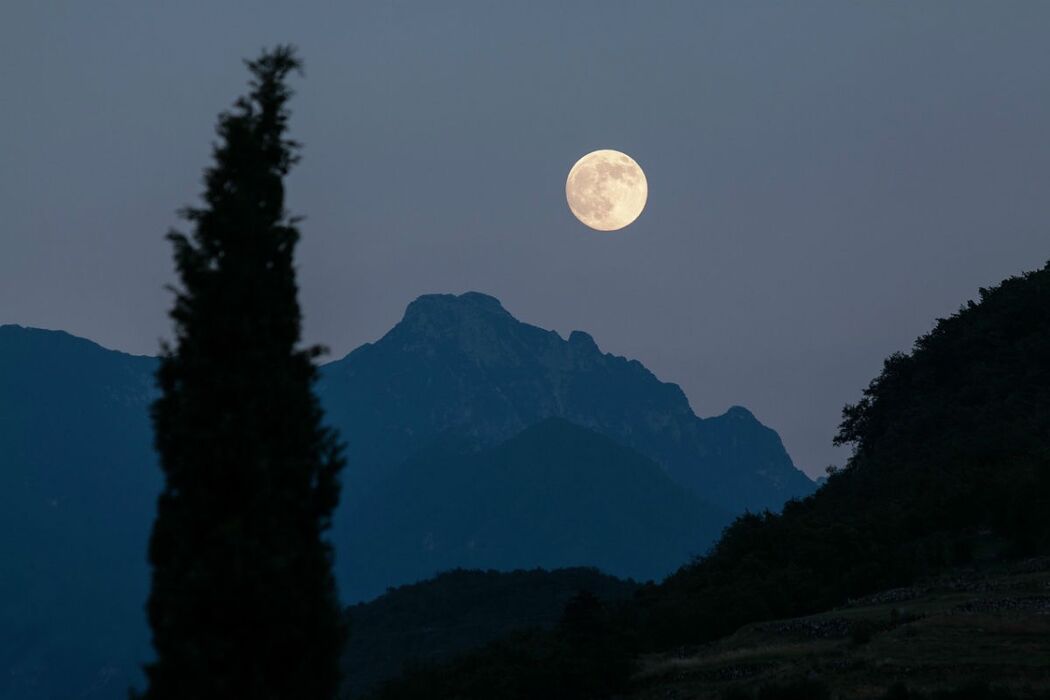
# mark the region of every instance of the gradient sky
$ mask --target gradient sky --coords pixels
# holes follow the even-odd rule
[[[566,334],[575,327],[591,332],[603,350],[639,359],[664,380],[680,383],[701,416],[741,403],[780,433],[797,464],[813,475],[846,455],[830,446],[843,403],[855,400],[889,353],[902,349],[986,285],[1046,262],[1050,249],[1050,2],[695,2],[214,2],[58,2],[15,0],[0,7],[0,213],[0,322],[64,329],[117,349],[152,355],[169,329],[171,258],[163,233],[178,222],[176,208],[196,201],[217,114],[245,89],[242,59],[278,42],[294,42],[306,61],[306,76],[295,81],[293,135],[304,143],[304,159],[289,181],[289,208],[305,215],[299,265],[307,340],[326,343],[337,357],[385,332],[420,293],[477,290],[496,295],[518,318]],[[628,230],[604,234],[586,229],[571,216],[564,201],[564,178],[576,158],[597,147],[624,150],[644,167],[651,188],[647,209]]]

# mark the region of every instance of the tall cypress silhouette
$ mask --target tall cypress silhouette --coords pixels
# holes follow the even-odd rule
[[[147,666],[148,700],[227,698],[319,699],[335,697],[339,683],[338,660],[343,634],[331,565],[331,549],[323,537],[338,499],[337,475],[342,465],[341,448],[334,433],[322,426],[322,411],[312,390],[320,348],[299,349],[301,321],[292,255],[300,233],[285,210],[283,178],[297,159],[298,144],[286,138],[290,92],[285,79],[301,66],[292,47],[279,47],[248,63],[251,91],[219,118],[213,165],[205,171],[204,207],[184,209],[183,216],[195,226],[191,236],[170,232],[181,283],[171,315],[176,329],[175,347],[165,346],[157,378],[163,393],[153,406],[155,442],[166,479],[148,551],[154,574],[148,609],[157,659]]]

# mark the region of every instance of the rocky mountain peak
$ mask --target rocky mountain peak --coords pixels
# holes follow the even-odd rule
[[[724,415],[725,418],[741,422],[748,422],[757,423],[759,422],[752,412],[743,406],[734,405],[727,410]]]
[[[568,343],[575,348],[586,350],[592,350],[597,353],[600,352],[596,343],[591,335],[583,331],[578,330],[574,330],[569,334]]]
[[[475,291],[471,291],[461,294],[428,294],[420,296],[409,304],[400,325],[405,324],[412,326],[419,324],[433,325],[438,324],[461,323],[468,320],[506,321],[514,319],[503,307],[500,301],[495,297]]]
[[[761,424],[747,409],[737,406],[717,418],[698,419],[678,385],[660,380],[639,362],[603,352],[590,334],[576,329],[565,339],[556,332],[518,321],[492,296],[472,291],[461,295],[439,294],[421,296],[410,304],[401,322],[379,340],[326,367],[319,388],[329,415],[354,449],[353,469],[377,475],[443,434],[464,435],[480,447],[495,445],[546,418],[557,417],[596,431],[654,460],[675,480],[701,497],[733,510],[777,508],[788,498],[812,491],[811,481],[795,469],[777,434]]]

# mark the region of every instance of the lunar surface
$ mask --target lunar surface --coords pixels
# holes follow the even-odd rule
[[[566,196],[570,210],[583,223],[594,230],[609,231],[621,229],[629,225],[640,215],[646,204],[648,188],[644,172],[630,156],[615,150],[604,149],[591,152],[581,158],[570,170],[566,183]]]

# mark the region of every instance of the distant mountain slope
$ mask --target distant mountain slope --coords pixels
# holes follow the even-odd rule
[[[350,447],[350,474],[365,481],[450,430],[471,438],[483,446],[495,444],[548,416],[560,417],[609,436],[661,464],[675,480],[707,500],[731,511],[777,509],[789,498],[807,496],[815,488],[811,480],[795,468],[776,433],[761,425],[747,410],[737,407],[721,418],[697,419],[678,385],[661,382],[639,362],[602,353],[589,335],[576,330],[565,341],[556,333],[517,321],[493,297],[472,292],[460,295],[426,295],[410,303],[401,322],[376,343],[367,344],[325,367],[320,392],[331,421],[340,428]]]
[[[605,601],[628,599],[639,587],[636,583],[615,578],[586,567],[548,571],[536,569],[507,572],[468,570],[451,571],[421,582],[392,589],[375,600],[350,607],[347,612],[352,631],[345,654],[346,685],[353,697],[398,674],[407,663],[433,663],[450,659],[460,652],[479,646],[510,632],[530,627],[549,628],[557,623],[570,599],[581,591],[586,591]]]
[[[568,340],[516,321],[490,297],[470,293],[461,297],[425,297],[411,305],[404,321],[382,339],[325,368],[318,388],[332,423],[349,442],[350,467],[333,537],[341,587],[349,602],[454,566],[498,567],[600,565],[614,572],[646,579],[669,572],[691,554],[703,552],[725,520],[724,504],[702,505],[648,460],[656,460],[679,481],[706,478],[708,464],[715,488],[693,483],[696,492],[723,494],[735,469],[773,505],[809,482],[793,468],[777,436],[740,408],[707,422],[694,417],[678,387],[659,382],[640,364],[600,353],[586,334],[576,332]],[[148,414],[157,359],[123,354],[61,332],[0,325],[0,698],[22,699],[121,696],[150,652],[143,610],[148,583],[145,552],[160,483]],[[551,425],[503,449],[496,446],[551,415],[582,422],[617,443],[576,427]],[[470,493],[493,508],[487,514],[466,505]],[[416,510],[404,508],[408,492],[427,497]],[[419,539],[434,532],[434,549],[420,551]],[[638,488],[638,500],[625,500],[628,489]],[[475,479],[483,464],[492,470]]]
[[[378,594],[392,581],[416,581],[453,567],[495,568],[505,570],[537,567],[554,568],[585,564],[619,576],[644,580],[666,576],[691,557],[703,553],[730,519],[730,515],[704,503],[692,493],[674,483],[655,463],[599,434],[560,419],[548,418],[495,447],[475,452],[443,445],[421,452],[385,476],[350,513],[341,569],[345,568],[352,599]]]
[[[143,610],[148,588],[146,543],[160,481],[152,451],[148,407],[153,395],[151,376],[156,360],[117,353],[61,332],[0,325],[0,698],[112,698],[125,693],[149,651]]]

